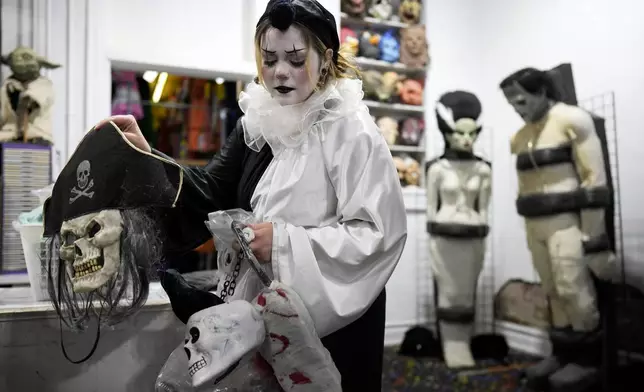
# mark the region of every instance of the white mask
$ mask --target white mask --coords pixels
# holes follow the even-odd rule
[[[537,94],[530,93],[516,82],[514,84],[503,89],[503,93],[508,101],[523,120],[529,123],[537,122],[543,117],[549,108],[550,102],[545,93]]]
[[[89,292],[100,288],[117,275],[121,264],[120,255],[120,238],[123,230],[120,210],[104,210],[97,213],[91,213],[63,222],[61,226],[61,237],[60,258],[66,262],[67,273],[71,276],[73,289],[75,293]]]
[[[463,118],[456,121],[454,130],[445,136],[450,149],[471,152],[473,149],[473,145],[478,137],[479,131],[479,126],[473,119]]]
[[[256,352],[265,339],[265,328],[263,319],[260,314],[249,302],[238,300],[205,309],[193,314],[188,321],[186,328],[185,346],[184,347],[189,360],[189,374],[192,378],[192,386],[198,388],[209,382],[215,382],[224,375],[245,356]]]
[[[449,149],[470,152],[473,150],[473,145],[478,137],[481,125],[480,123],[473,119],[467,118],[461,118],[455,122],[453,118],[453,114],[451,109],[438,102],[436,106],[437,112],[438,114],[452,131],[446,132],[445,136]]]
[[[320,78],[321,60],[317,52],[308,46],[300,29],[291,25],[286,31],[281,31],[275,28],[269,28],[262,40],[260,49],[262,53],[261,68],[264,85],[271,95],[275,99],[283,106],[297,104],[306,100],[313,92]]]

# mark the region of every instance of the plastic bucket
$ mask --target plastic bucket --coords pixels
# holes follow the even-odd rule
[[[20,234],[24,257],[26,262],[28,277],[30,284],[33,297],[37,301],[49,301],[47,289],[47,276],[45,267],[41,260],[41,242],[44,228],[42,223],[36,223],[22,224],[14,221],[13,226]]]

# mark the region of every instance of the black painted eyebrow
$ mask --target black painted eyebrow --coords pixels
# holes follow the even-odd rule
[[[296,49],[294,44],[293,46],[293,50],[291,51],[284,51],[288,54],[297,53],[297,52],[305,50],[305,48]]]
[[[302,51],[306,50],[306,48],[304,48],[296,49],[294,45],[293,47],[293,50],[288,50],[284,52],[287,54],[295,54]],[[272,55],[276,54],[276,51],[270,51],[266,49],[262,48],[262,50],[265,54],[269,54]]]

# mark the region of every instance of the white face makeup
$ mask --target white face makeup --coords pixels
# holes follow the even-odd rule
[[[297,28],[292,26],[283,32],[275,28],[269,28],[261,42],[262,62],[262,76],[265,86],[271,95],[282,105],[291,105],[303,102],[312,94],[320,76],[321,63],[320,57],[314,49],[308,47],[302,32]]]

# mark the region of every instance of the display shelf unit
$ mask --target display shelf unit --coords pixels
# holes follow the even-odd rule
[[[364,69],[373,69],[386,72],[389,71],[394,71],[401,74],[423,76],[426,72],[426,68],[419,68],[409,67],[401,63],[391,63],[386,61],[373,59],[362,57],[357,57],[355,60],[358,66]]]
[[[376,119],[386,116],[394,118],[400,121],[412,117],[425,119],[425,105],[412,105],[395,102],[382,102],[369,99],[363,100],[370,112]],[[409,67],[399,62],[390,62],[378,59],[369,58],[358,55],[354,60],[362,71],[374,70],[382,73],[387,72],[394,72],[403,77],[418,80],[426,81],[427,68]],[[381,33],[388,30],[398,30],[413,26],[412,25],[393,20],[385,21],[366,16],[361,18],[350,16],[345,13],[341,13],[341,27],[348,27],[354,29],[359,36],[362,30]],[[397,144],[389,146],[393,156],[407,155],[419,162],[422,169],[426,163],[426,137],[423,135],[418,146],[399,145]],[[420,186],[405,186],[406,198],[419,196],[424,199],[424,176],[421,171]]]

